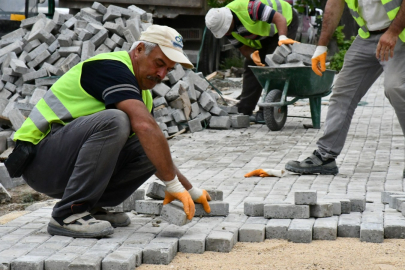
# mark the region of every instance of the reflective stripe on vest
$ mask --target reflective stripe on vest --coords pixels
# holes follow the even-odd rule
[[[250,17],[248,12],[248,8],[249,0],[235,0],[226,6],[238,17],[242,24],[243,24],[244,28],[238,28],[238,31],[244,30],[240,33],[246,32],[245,31],[262,37],[273,36],[277,33],[277,29],[275,24],[261,21],[253,21]],[[286,19],[288,25],[291,23],[293,15],[291,5],[283,0],[259,0],[264,4],[268,5],[278,12],[282,14]],[[232,36],[239,41],[244,44],[248,46],[259,50],[262,46],[259,40],[251,40],[241,36],[236,32],[232,32]]]
[[[131,60],[127,51],[121,51],[119,52],[100,54],[96,56],[78,64],[72,68],[58,80],[37,104],[19,130],[17,130],[14,136],[14,140],[19,140],[28,141],[37,144],[48,134],[52,123],[58,123],[65,125],[70,121],[81,116],[93,114],[100,111],[105,110],[105,103],[96,99],[85,91],[80,84],[80,80],[82,72],[82,67],[85,62],[100,60],[114,60],[119,61],[126,65],[135,76]],[[153,101],[152,96],[149,90],[142,91],[142,98],[149,112],[151,112],[153,105]],[[133,85],[128,85],[124,84],[117,86],[111,87],[103,92],[103,97],[113,92],[115,87],[123,87],[127,90],[139,93]]]
[[[370,35],[369,31],[364,20],[360,15],[358,12],[358,0],[345,0],[352,15],[359,26],[360,27],[358,33],[360,37],[364,38],[368,38]],[[386,11],[388,17],[391,21],[394,20],[397,14],[402,3],[402,0],[381,0],[382,3]],[[399,36],[402,42],[405,42],[405,29],[403,29]]]

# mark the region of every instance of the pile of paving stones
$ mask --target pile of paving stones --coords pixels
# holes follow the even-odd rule
[[[186,126],[192,132],[201,131],[205,127],[216,129],[245,128],[250,126],[249,116],[245,115],[239,114],[236,106],[222,106],[217,103],[218,94],[210,90],[209,84],[202,75],[201,73],[196,73],[189,69],[184,70],[181,65],[177,64],[174,70],[167,74],[167,79],[163,82],[155,86],[152,90],[154,97],[154,116],[160,127],[163,132],[167,137],[176,133]]]
[[[76,15],[55,13],[53,19],[49,19],[43,14],[28,18],[22,21],[19,29],[1,37],[0,42],[0,116],[10,128],[5,131],[0,131],[0,153],[14,145],[12,139],[14,131],[20,128],[22,124],[33,108],[57,79],[78,63],[98,54],[115,51],[128,51],[132,45],[153,22],[152,15],[133,5],[126,8],[111,5],[107,8],[95,1],[91,7],[82,8]],[[163,83],[153,89],[154,101],[157,108],[156,113],[160,126],[166,137],[175,133],[186,124],[192,132],[202,130],[201,122],[207,122],[211,128],[230,128],[247,127],[249,123],[246,117],[237,115],[233,118],[226,115],[236,113],[235,108],[220,108],[210,90],[207,90],[208,84],[203,77],[200,77],[191,70],[183,70],[179,64],[175,70],[171,72]]]
[[[295,43],[291,45],[283,45],[277,47],[273,54],[266,55],[265,61],[269,67],[287,67],[308,66],[312,65],[311,59],[315,51],[316,47],[315,45],[300,43]]]

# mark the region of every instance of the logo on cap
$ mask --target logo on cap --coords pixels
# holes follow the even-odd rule
[[[179,47],[181,50],[183,47],[183,39],[181,35],[175,37],[175,41],[172,41],[174,47]]]

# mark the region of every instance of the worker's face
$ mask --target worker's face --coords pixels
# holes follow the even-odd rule
[[[157,84],[161,82],[168,72],[172,70],[176,63],[167,58],[162,51],[158,45],[147,55],[145,53],[145,48],[143,42],[136,47],[134,54],[135,58],[136,66],[134,71],[140,87],[142,90],[151,89]]]

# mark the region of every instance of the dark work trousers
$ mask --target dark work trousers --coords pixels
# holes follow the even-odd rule
[[[155,173],[156,169],[147,157],[136,135],[129,138],[131,128],[127,114],[119,110],[112,109],[103,111],[87,116],[79,117],[67,125],[53,124],[51,131],[36,147],[36,157],[23,173],[23,177],[29,186],[35,190],[51,197],[62,199],[54,206],[52,217],[65,217],[75,213],[79,213],[90,210],[95,207],[116,206],[125,200],[140,186]]]
[[[238,112],[247,115],[251,115],[257,104],[262,92],[262,87],[248,65],[256,66],[252,59],[246,58],[244,62],[243,85],[242,92],[240,98],[240,102],[236,105],[238,108]],[[278,36],[277,34],[272,37],[270,37],[260,41],[262,45],[262,47],[259,51],[260,58],[262,63],[265,64],[265,56],[274,52],[278,45]],[[288,28],[287,37],[294,39],[296,35],[299,24],[298,16],[297,12],[293,8],[293,18]]]

